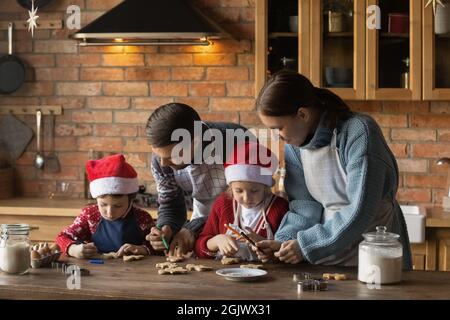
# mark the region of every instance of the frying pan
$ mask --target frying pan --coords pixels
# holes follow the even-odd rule
[[[17,1],[22,7],[26,9],[31,10],[32,6],[32,1],[30,0],[17,0]],[[39,9],[45,6],[52,1],[50,0],[35,0],[34,3],[35,7],[39,8]]]
[[[25,66],[21,60],[17,57],[12,54],[12,34],[13,24],[9,22],[8,30],[9,50],[9,54],[5,55],[0,58],[0,94],[8,94],[13,92],[20,88],[23,83],[25,79],[25,75],[26,71]]]

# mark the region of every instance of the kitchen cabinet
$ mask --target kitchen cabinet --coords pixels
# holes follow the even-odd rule
[[[256,59],[255,78],[257,94],[272,73],[284,68],[296,70],[309,78],[315,86],[327,88],[347,100],[450,100],[450,23],[444,23],[445,19],[450,19],[450,12],[439,7],[435,18],[431,5],[425,8],[427,0],[281,0],[262,0],[256,2]],[[379,8],[380,28],[370,26],[377,11],[370,11],[374,8]],[[296,25],[291,21],[298,16]],[[447,6],[450,7],[450,1],[446,0]]]
[[[423,10],[423,24],[422,28],[423,44],[423,94],[424,100],[450,100],[450,10],[450,0],[443,1],[447,8],[438,7],[434,17],[431,6]],[[428,0],[422,0],[423,8]]]
[[[450,212],[444,212],[441,207],[435,207],[428,209],[426,220],[426,241],[422,244],[411,244],[413,262],[413,269],[416,270],[439,271],[450,271]]]

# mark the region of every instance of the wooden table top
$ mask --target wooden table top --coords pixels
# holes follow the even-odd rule
[[[306,265],[266,264],[267,277],[254,282],[238,282],[226,280],[212,272],[194,272],[184,275],[158,275],[155,263],[164,262],[164,257],[152,256],[139,261],[125,263],[121,260],[106,260],[104,265],[89,264],[86,260],[69,260],[90,270],[91,275],[81,277],[81,289],[67,290],[66,279],[60,270],[48,268],[32,269],[28,275],[10,275],[0,272],[0,299],[7,299],[168,299],[188,300],[192,299],[207,300],[272,299],[279,300],[316,299],[448,299],[450,295],[450,278],[447,273],[418,271],[404,273],[404,282],[394,285],[384,285],[379,289],[370,289],[367,285],[356,280],[356,268],[341,268]],[[343,281],[329,281],[329,291],[315,292],[304,292],[298,295],[296,283],[292,279],[295,272],[311,272],[318,275],[327,272],[346,273],[350,280]],[[199,263],[211,266],[216,270],[226,268],[219,261],[189,259],[182,263]]]

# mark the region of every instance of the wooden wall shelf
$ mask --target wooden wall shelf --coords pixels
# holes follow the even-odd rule
[[[37,29],[62,29],[63,25],[63,24],[62,20],[39,20],[38,18],[37,23]],[[28,28],[28,23],[24,20],[20,20],[18,21],[12,21],[15,30],[27,30]],[[8,26],[11,21],[0,21],[0,30],[8,30]]]
[[[38,110],[40,110],[41,111],[43,115],[48,115],[52,113],[55,115],[61,115],[62,113],[62,108],[61,106],[53,105],[45,105],[27,106],[13,105],[15,106],[0,105],[0,114],[4,114],[27,115],[35,115]]]

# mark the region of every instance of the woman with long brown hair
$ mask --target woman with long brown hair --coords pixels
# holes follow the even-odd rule
[[[404,268],[411,269],[411,258],[409,242],[405,221],[396,198],[398,183],[398,169],[395,158],[389,148],[377,123],[369,116],[352,112],[343,100],[329,90],[317,88],[304,76],[292,71],[280,71],[272,76],[260,92],[256,102],[259,116],[265,127],[279,130],[280,137],[286,141],[285,151],[286,173],[285,187],[290,203],[290,207],[272,241],[266,240],[257,243],[262,261],[267,260],[274,256],[287,263],[298,263],[304,260],[314,264],[340,265],[357,266],[358,244],[363,240],[362,233],[374,230],[376,226],[386,226],[389,231],[399,234],[403,246]]]

